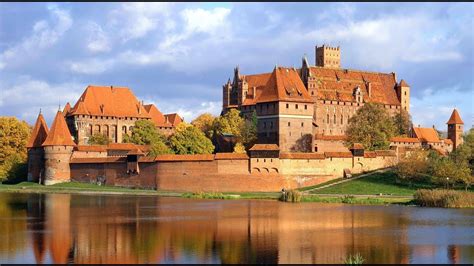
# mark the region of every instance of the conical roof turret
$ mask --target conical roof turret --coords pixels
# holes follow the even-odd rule
[[[45,141],[48,135],[49,130],[47,125],[41,112],[40,112],[38,116],[33,130],[29,140],[26,147],[29,148],[41,147],[43,142]]]
[[[447,124],[464,124],[464,123],[461,118],[457,110],[458,109],[454,109],[451,115],[451,116],[447,122]]]
[[[42,146],[57,146],[55,145],[64,146],[73,146],[77,145],[73,142],[72,137],[68,128],[64,117],[62,112],[59,109],[58,111],[52,125],[47,137]]]

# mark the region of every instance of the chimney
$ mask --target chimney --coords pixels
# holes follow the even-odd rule
[[[254,86],[252,87],[253,99],[257,98],[256,97],[256,87]]]
[[[369,99],[371,97],[372,93],[372,86],[371,82],[368,82],[368,93]]]

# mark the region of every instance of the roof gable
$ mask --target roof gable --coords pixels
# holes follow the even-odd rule
[[[74,146],[76,145],[73,141],[65,120],[63,115],[61,111],[58,111],[52,125],[50,130],[46,139],[43,143],[42,146],[52,146],[59,145],[70,146]]]
[[[37,119],[33,130],[29,140],[26,147],[28,148],[41,147],[43,142],[46,140],[49,131],[46,123],[42,114],[40,112]]]
[[[416,137],[422,141],[431,142],[440,142],[440,140],[438,134],[434,128],[428,128],[414,127],[413,130],[415,134]]]
[[[173,125],[172,124],[167,122],[165,117],[158,109],[154,104],[147,104],[149,105],[144,105],[145,110],[147,111],[155,125],[156,126],[161,126],[170,127]]]
[[[70,113],[72,115],[77,115],[82,114],[102,116],[126,117],[149,118],[151,117],[130,89],[126,87],[100,86],[94,86],[90,85],[86,89],[72,109]]]
[[[296,70],[294,69],[280,67],[276,67],[272,73],[261,94],[257,98],[257,102],[285,101],[300,102],[313,102]]]
[[[165,118],[169,124],[170,122],[172,126],[175,127],[182,122],[183,122],[183,120],[177,113],[173,113],[171,114],[167,114],[166,113]]]

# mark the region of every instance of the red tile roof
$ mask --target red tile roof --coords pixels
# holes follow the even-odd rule
[[[375,158],[377,156],[376,152],[370,151],[364,151],[364,158]]]
[[[396,156],[396,151],[392,150],[376,150],[375,152],[377,156]]]
[[[155,126],[166,127],[173,127],[173,125],[169,122],[167,122],[165,117],[158,109],[154,104],[147,104],[149,105],[144,105],[145,110],[147,111],[155,125]]]
[[[414,143],[418,143],[421,141],[417,138],[403,137],[393,137],[389,140],[392,142],[403,142]]]
[[[445,143],[449,145],[453,145],[453,143],[451,139],[445,139],[443,140],[444,142]]]
[[[37,119],[31,135],[28,142],[26,147],[28,148],[41,147],[43,142],[46,140],[49,131],[46,123],[42,114],[40,112]]]
[[[66,146],[73,146],[77,145],[73,142],[72,137],[68,128],[64,117],[61,111],[58,111],[52,125],[47,137],[43,143],[42,146],[53,146],[57,145]]]
[[[364,149],[364,146],[360,143],[353,143],[353,146],[352,144],[351,149]]]
[[[147,118],[151,118],[148,113],[130,89],[126,87],[100,86],[89,85],[71,110],[69,115],[75,115],[84,114],[102,116],[125,117]]]
[[[274,144],[255,144],[248,150],[253,151],[257,151],[270,150],[272,151],[279,150],[279,149],[278,145]]]
[[[434,128],[428,128],[414,127],[413,130],[415,134],[416,137],[422,141],[430,142],[434,142],[439,143],[440,141],[438,134]]]
[[[165,118],[169,124],[170,123],[173,127],[175,127],[180,124],[183,120],[177,113],[174,113],[170,114],[165,114]]]
[[[158,161],[210,161],[214,160],[214,155],[212,154],[205,154],[185,155],[165,154],[167,155],[160,155],[156,156],[155,160]]]
[[[124,157],[104,157],[102,158],[72,158],[70,162],[74,164],[89,163],[122,163],[126,162],[126,158]]]
[[[272,73],[262,73],[264,74],[246,75],[242,76],[242,80],[246,81],[248,85],[248,92],[247,97],[242,104],[243,105],[254,105],[257,103],[257,99],[262,93]],[[256,95],[253,95],[253,87],[255,87],[255,89]]]
[[[351,102],[355,101],[353,94],[357,86],[359,86],[363,95],[364,102],[372,102],[395,105],[400,105],[400,102],[397,96],[396,89],[397,84],[394,75],[388,72],[388,74],[345,69],[323,68],[325,67],[312,66],[310,69],[310,75],[316,78],[316,84],[317,98],[321,100],[349,101]],[[371,95],[369,98],[369,81],[371,88]]]
[[[324,153],[284,153],[280,154],[280,159],[324,159],[326,158]]]
[[[66,116],[69,112],[71,109],[70,103],[68,102],[67,102],[63,109],[63,115]]]
[[[76,151],[91,152],[106,152],[107,150],[107,146],[105,145],[77,145],[75,148]]]
[[[351,152],[324,152],[325,156],[328,158],[332,157],[337,158],[352,158],[353,156]]]
[[[455,109],[454,109],[451,115],[451,116],[448,121],[447,124],[464,124],[464,123],[461,118],[457,110]]]
[[[260,103],[261,102],[286,101],[295,102],[306,102],[311,103],[313,101],[296,70],[290,68],[276,67],[273,71],[270,77],[261,94],[257,97],[256,101]]]
[[[244,160],[249,159],[248,155],[244,153],[241,154],[237,153],[216,153],[215,155],[215,159],[218,160],[225,159],[240,160]]]

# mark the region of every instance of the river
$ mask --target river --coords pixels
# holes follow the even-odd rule
[[[307,203],[294,204],[268,200],[204,200],[143,196],[44,194],[0,193],[0,263],[323,263],[343,263],[345,256],[360,253],[367,263],[474,263],[474,209],[449,209],[400,206],[366,206],[335,204]]]

